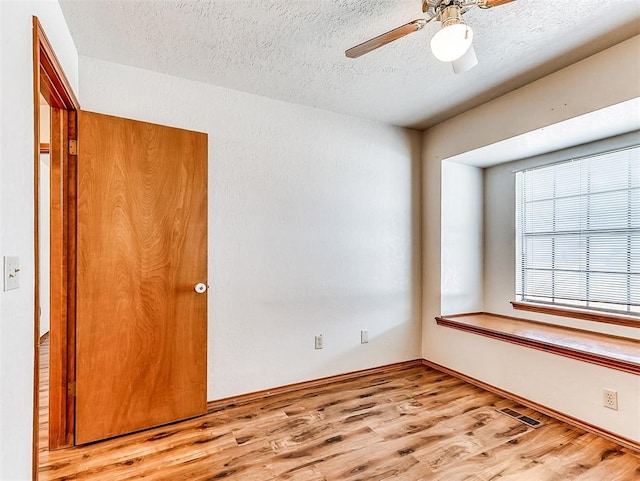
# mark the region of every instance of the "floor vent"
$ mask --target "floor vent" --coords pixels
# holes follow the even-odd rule
[[[542,425],[541,421],[539,421],[528,416],[522,414],[509,408],[505,408],[497,411],[515,419],[529,426],[536,428]]]

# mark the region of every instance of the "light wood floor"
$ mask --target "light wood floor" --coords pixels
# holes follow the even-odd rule
[[[490,480],[545,481],[640,481],[640,456],[625,448],[552,419],[432,369],[420,367],[336,383],[320,388],[304,390],[218,411],[199,418],[85,446],[50,452],[42,448],[40,454],[40,480],[197,480],[267,481],[276,480],[318,481],[323,480],[486,481]],[[41,446],[46,446],[47,359],[48,345],[43,345],[42,381]],[[542,427],[534,429],[495,411],[504,407],[512,408],[544,422]]]

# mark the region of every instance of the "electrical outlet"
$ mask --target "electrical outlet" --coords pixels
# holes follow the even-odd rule
[[[365,344],[369,342],[368,330],[361,330],[361,344]]]
[[[322,335],[317,335],[319,336],[315,336],[315,348],[316,350],[324,348],[323,347],[323,342]]]
[[[618,402],[617,391],[607,389],[603,389],[603,406],[609,409],[618,410]]]

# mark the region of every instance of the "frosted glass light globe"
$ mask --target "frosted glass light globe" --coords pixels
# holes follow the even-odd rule
[[[458,59],[464,55],[472,44],[473,32],[471,28],[465,24],[459,23],[443,27],[433,37],[430,43],[433,54],[438,60],[445,62],[451,62]]]

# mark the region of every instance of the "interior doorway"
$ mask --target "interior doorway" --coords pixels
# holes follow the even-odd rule
[[[72,388],[75,377],[74,323],[75,301],[75,201],[75,159],[74,146],[70,139],[75,139],[76,115],[79,104],[54,52],[37,18],[33,17],[34,194],[34,253],[36,278],[34,289],[34,354],[33,479],[38,479],[38,461],[40,448],[55,449],[73,445],[73,419],[74,401]],[[40,383],[41,353],[45,364],[48,355],[48,373],[43,369],[48,395],[47,409],[40,410]],[[48,424],[45,437],[41,439],[40,433],[41,415]],[[41,336],[48,344],[48,352],[40,352]]]

